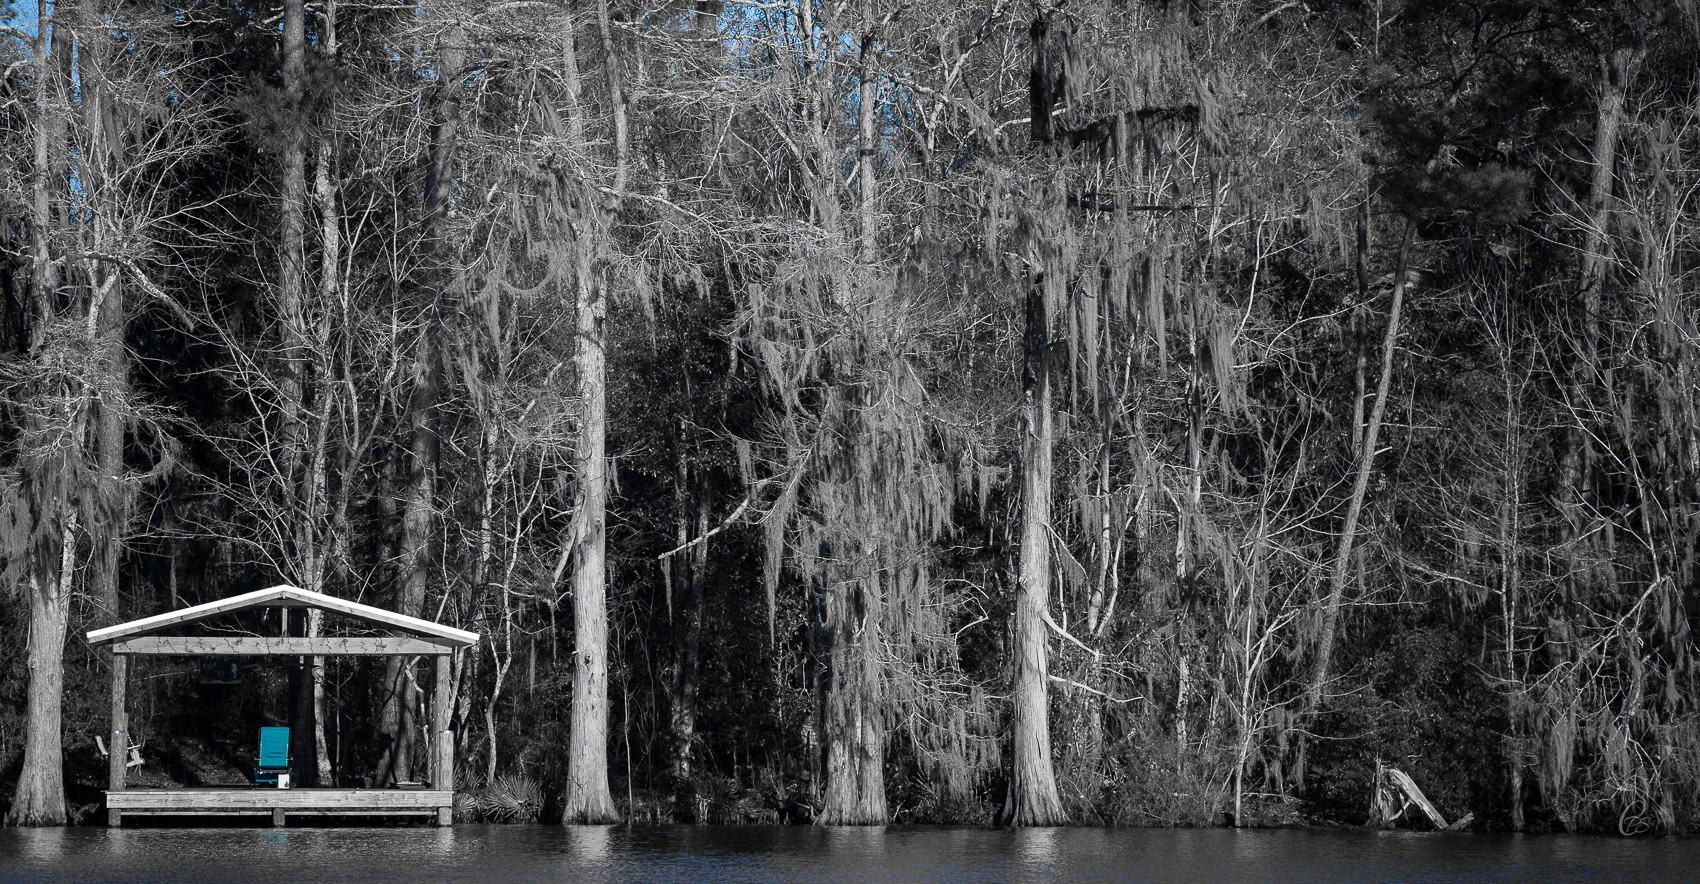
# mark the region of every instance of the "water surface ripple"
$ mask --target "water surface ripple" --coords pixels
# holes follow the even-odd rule
[[[1628,840],[1606,838],[1313,830],[1291,831],[1072,829],[1009,830],[911,826],[863,829],[792,827],[585,827],[464,825],[451,828],[168,828],[0,830],[0,882],[174,882],[220,884],[312,881],[337,882],[711,882],[1189,882],[1693,882],[1700,867],[1700,839]]]

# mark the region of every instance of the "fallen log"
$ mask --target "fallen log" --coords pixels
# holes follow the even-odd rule
[[[1378,759],[1374,782],[1370,818],[1371,825],[1389,827],[1414,805],[1422,810],[1438,831],[1454,830],[1468,823],[1473,817],[1467,816],[1450,826],[1440,812],[1425,796],[1409,775],[1397,769],[1385,765]]]

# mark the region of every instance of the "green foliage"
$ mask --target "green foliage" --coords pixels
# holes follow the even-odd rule
[[[489,783],[480,788],[471,789],[475,809],[480,821],[500,823],[537,823],[543,809],[543,797],[540,783],[524,772],[500,773]]]
[[[1320,723],[1306,792],[1315,812],[1344,822],[1366,822],[1376,760],[1406,772],[1449,821],[1471,812],[1485,822],[1503,826],[1506,780],[1499,754],[1506,723],[1504,706],[1470,661],[1478,652],[1468,644],[1470,636],[1437,625],[1421,625],[1385,634],[1382,641],[1365,641],[1359,663],[1362,680],[1344,686],[1342,697]]]
[[[1584,106],[1584,93],[1559,56],[1530,32],[1539,26],[1540,10],[1520,3],[1464,4],[1442,1],[1411,4],[1397,20],[1396,31],[1383,37],[1387,50],[1370,83],[1366,102],[1380,142],[1374,160],[1387,202],[1412,217],[1444,222],[1471,220],[1496,224],[1515,223],[1531,211],[1534,154],[1573,129]],[[1447,52],[1433,53],[1424,47],[1447,46]]]

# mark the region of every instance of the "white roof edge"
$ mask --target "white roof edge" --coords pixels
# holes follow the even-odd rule
[[[400,628],[413,630],[468,645],[475,644],[480,637],[477,633],[448,626],[421,618],[415,617],[290,586],[275,587],[282,590],[282,596],[328,610],[376,621]]]
[[[90,631],[85,635],[92,645],[166,626],[197,619],[226,611],[245,609],[281,597],[285,586],[277,586],[151,616],[136,620]]]
[[[271,601],[288,600],[447,640],[451,643],[463,646],[475,645],[480,637],[477,633],[299,588],[291,585],[279,585],[87,632],[86,637],[89,644],[101,644],[122,638],[201,619],[221,613],[261,606]]]

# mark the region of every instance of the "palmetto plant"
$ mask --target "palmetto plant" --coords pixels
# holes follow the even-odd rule
[[[486,821],[509,823],[536,822],[539,818],[543,804],[542,791],[538,781],[525,772],[500,773],[492,779],[489,785],[477,795],[475,806],[479,817]]]

